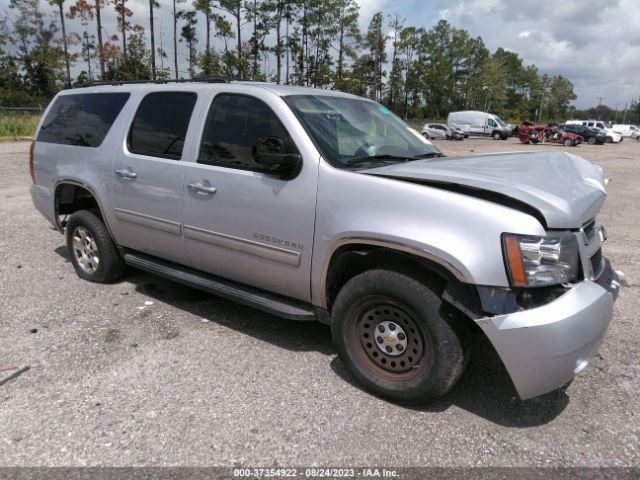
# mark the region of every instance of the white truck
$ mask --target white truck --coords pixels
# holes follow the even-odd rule
[[[629,137],[636,140],[640,141],[640,129],[638,126],[630,124],[615,124],[612,126],[613,130],[617,131],[621,133],[623,137]]]
[[[478,111],[460,111],[456,112],[452,112],[448,115],[447,124],[451,126],[466,130],[468,127],[470,135],[489,136],[496,140],[505,140],[510,137],[512,133],[512,129],[502,120],[498,116],[494,114]]]

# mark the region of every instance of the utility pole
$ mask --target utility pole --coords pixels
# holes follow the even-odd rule
[[[156,80],[156,65],[155,48],[154,25],[154,18],[153,14],[154,0],[150,0],[149,3],[150,27],[150,35],[151,53],[151,57],[152,69],[151,74],[152,80]]]
[[[161,72],[165,71],[164,70],[164,64],[163,59],[164,55],[163,42],[163,32],[162,23],[160,23],[160,46],[159,51],[161,67]]]
[[[627,102],[625,102],[625,105],[623,117],[623,124],[626,124],[627,110]]]
[[[599,99],[598,107],[602,107],[601,106],[602,104],[602,100],[606,97],[599,96],[601,97],[595,97]],[[600,120],[602,119],[602,115],[600,109],[598,108],[598,118],[596,119]]]
[[[614,104],[615,108],[614,123],[614,124],[617,123],[617,119],[618,109],[619,103],[615,103],[617,104]]]

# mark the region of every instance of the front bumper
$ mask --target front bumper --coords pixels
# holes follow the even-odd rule
[[[568,292],[546,305],[528,310],[476,320],[490,340],[504,364],[522,400],[546,393],[562,386],[575,377],[592,359],[603,339],[612,316],[613,304],[619,285],[616,276],[607,262],[605,270],[597,281],[584,281],[572,287]]]

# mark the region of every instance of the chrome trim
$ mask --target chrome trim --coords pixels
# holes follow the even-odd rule
[[[180,235],[181,231],[181,225],[180,223],[132,211],[119,208],[115,208],[114,210],[116,218],[120,220],[159,230],[176,235]]]
[[[192,226],[186,225],[183,228],[185,238],[189,238],[198,241],[211,244],[220,247],[255,256],[275,262],[297,267],[300,265],[301,253],[253,241],[208,230]]]
[[[466,278],[465,274],[450,263],[426,250],[422,250],[381,239],[353,237],[349,237],[338,241],[328,250],[321,272],[320,289],[321,294],[320,305],[321,308],[327,308],[327,303],[326,280],[330,263],[336,251],[343,246],[351,244],[360,244],[385,247],[398,251],[418,256],[434,262],[441,266],[451,273],[455,278],[462,282],[468,283],[470,279]]]
[[[602,225],[598,223],[591,223],[594,221],[588,221],[576,234],[578,241],[578,246],[580,259],[585,280],[595,280],[602,272],[602,268],[598,271],[593,270],[592,257],[598,253],[601,249],[602,245],[600,238],[600,234],[602,227]],[[589,237],[585,231],[584,226],[589,227],[591,235]]]

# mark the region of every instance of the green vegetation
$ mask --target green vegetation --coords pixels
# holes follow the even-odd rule
[[[133,80],[222,76],[343,90],[380,101],[400,116],[420,122],[424,119],[445,119],[450,111],[468,109],[490,111],[513,123],[525,119],[542,122],[592,114],[575,110],[570,104],[576,97],[572,82],[563,76],[540,72],[535,65],[527,65],[517,53],[501,48],[491,52],[481,38],[441,20],[431,29],[413,27],[398,15],[375,14],[364,32],[359,27],[359,7],[355,0],[149,0],[147,12],[134,14],[126,0],[9,0],[9,10],[0,13],[0,107],[46,104],[59,89],[94,80]],[[155,37],[154,18],[158,9],[173,18],[169,53]],[[619,119],[640,123],[640,103],[634,101]],[[117,20],[117,30],[106,35],[102,23],[107,18]],[[17,119],[10,131],[23,131],[25,119]],[[602,105],[597,113],[618,113]],[[74,80],[69,72],[79,72]]]
[[[34,136],[33,135],[39,119],[39,114],[30,113],[26,114],[22,113],[17,114],[11,113],[0,112],[0,140],[13,140],[21,138]]]

